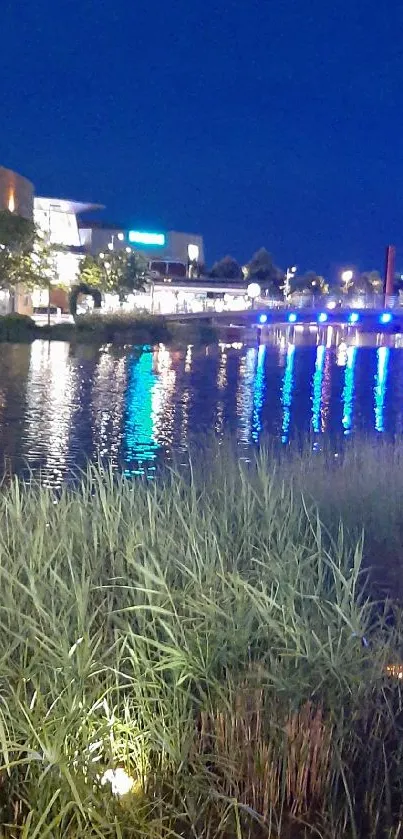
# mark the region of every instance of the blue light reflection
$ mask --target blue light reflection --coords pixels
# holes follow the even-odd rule
[[[388,367],[390,354],[390,349],[387,347],[379,347],[377,351],[377,371],[375,381],[374,397],[375,401],[374,409],[375,413],[375,427],[378,432],[382,432],[385,430],[384,415],[387,384]]]
[[[258,351],[257,363],[254,382],[253,395],[253,411],[251,435],[254,442],[258,443],[262,426],[261,413],[264,399],[265,385],[265,364],[266,346],[261,344]]]
[[[295,345],[289,344],[287,351],[287,356],[281,395],[281,400],[283,409],[282,432],[282,442],[287,444],[289,437],[289,432],[291,413],[292,398],[294,383],[294,371]]]
[[[349,347],[347,351],[347,361],[345,369],[345,377],[342,397],[343,403],[343,413],[342,422],[344,430],[344,435],[350,434],[352,429],[353,421],[354,388],[355,368],[357,352],[357,347]]]
[[[152,403],[152,391],[157,379],[153,369],[153,353],[145,352],[139,357],[131,356],[128,360],[126,403],[123,438],[123,452],[124,460],[127,465],[125,471],[125,475],[143,474],[147,466],[147,472],[152,471],[156,468],[149,465],[156,457],[159,447],[154,435]]]
[[[321,429],[321,406],[322,384],[325,356],[325,346],[321,345],[317,347],[315,370],[313,377],[312,411],[312,425],[314,433],[319,433]]]

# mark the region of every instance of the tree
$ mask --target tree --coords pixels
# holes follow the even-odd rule
[[[219,261],[215,262],[211,270],[210,275],[212,278],[223,279],[242,279],[242,269],[238,262],[231,256],[227,255]]]
[[[104,284],[104,279],[105,271],[102,264],[99,260],[91,255],[87,255],[80,261],[79,270],[79,283],[92,288],[102,288]]]
[[[144,257],[134,250],[128,252],[121,250],[109,252],[104,256],[100,258],[100,264],[102,272],[102,290],[112,293],[118,294],[120,301],[125,300],[129,294],[144,290],[147,273],[147,263]]]
[[[296,274],[292,277],[290,282],[291,288],[291,293],[295,292],[315,294],[324,294],[328,293],[329,288],[323,276],[319,275],[314,271],[308,271],[300,275]]]
[[[30,237],[14,238],[12,234],[8,240],[8,244],[0,243],[0,287],[14,293],[18,285],[23,285],[28,291],[37,288],[48,288],[55,275],[55,255],[53,246],[33,227],[34,232],[31,238],[31,228],[27,228]]]
[[[383,290],[383,281],[378,271],[374,270],[369,272],[363,272],[360,276],[357,281],[357,289],[354,290],[360,290],[365,293],[376,294],[381,294]]]
[[[29,284],[34,270],[34,265],[32,261],[32,253],[35,236],[35,227],[31,221],[5,210],[0,212],[0,288],[14,290],[19,283]]]
[[[33,242],[37,232],[33,222],[7,210],[4,210],[0,212],[0,244],[6,249],[28,253],[32,250]]]
[[[258,282],[264,288],[273,292],[279,292],[284,281],[284,274],[274,263],[271,254],[264,248],[260,248],[253,256],[248,265],[248,282]]]

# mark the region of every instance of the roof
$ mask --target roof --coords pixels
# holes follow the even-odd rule
[[[34,209],[48,211],[52,209],[59,212],[78,214],[95,210],[100,210],[105,209],[103,205],[91,203],[80,202],[68,199],[48,198],[47,197],[35,196],[34,199]]]

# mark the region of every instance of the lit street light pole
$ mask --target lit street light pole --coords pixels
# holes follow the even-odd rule
[[[285,282],[283,291],[285,300],[287,300],[291,292],[291,281],[295,275],[297,270],[297,266],[293,266],[286,269]]]
[[[341,275],[341,279],[344,285],[343,291],[346,295],[348,291],[348,285],[352,282],[354,275],[354,271],[351,269],[346,269],[342,271]]]

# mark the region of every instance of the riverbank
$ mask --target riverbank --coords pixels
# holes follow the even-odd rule
[[[121,344],[134,343],[132,344],[176,343],[180,344],[195,343],[208,344],[217,340],[217,331],[203,320],[194,320],[184,323],[172,320],[167,321],[163,316],[155,316],[144,314],[137,315],[122,313],[115,314],[79,316],[74,323],[64,322],[38,326],[31,317],[15,314],[0,317],[0,342],[16,343],[32,341],[38,339],[100,344],[110,343]]]
[[[367,598],[363,569],[382,543],[391,545],[384,569],[401,562],[399,542],[403,446],[374,447],[364,443],[347,449],[344,459],[329,453],[262,453],[249,464],[239,463],[231,447],[209,443],[195,454],[192,469],[171,470],[156,481],[130,481],[111,473],[93,471],[56,495],[35,483],[4,485],[0,497],[0,612],[2,635],[0,729],[1,752],[0,819],[6,835],[60,839],[99,837],[277,837],[284,839],[319,836],[325,839],[398,839],[401,834],[403,723],[401,717],[401,682],[386,673],[387,664],[399,664],[403,641],[402,615],[397,605],[376,607]]]

